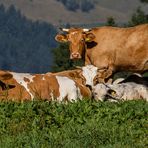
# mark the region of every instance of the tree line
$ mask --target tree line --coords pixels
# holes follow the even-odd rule
[[[62,3],[66,8],[67,9],[71,11],[75,11],[80,10],[83,12],[88,12],[95,7],[96,1],[97,0],[56,0]]]
[[[0,69],[15,71],[20,72],[26,72],[39,73],[46,72],[51,70],[52,61],[53,61],[51,49],[52,49],[56,47],[56,43],[54,39],[56,32],[56,30],[52,24],[50,24],[43,22],[36,21],[36,22],[26,19],[26,17],[21,14],[19,10],[16,10],[14,6],[10,6],[7,10],[2,4],[0,7],[0,62]]]

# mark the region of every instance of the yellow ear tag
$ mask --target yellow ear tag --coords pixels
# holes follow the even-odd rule
[[[115,90],[114,92],[113,90],[111,93],[112,96],[115,96],[116,94]]]
[[[67,39],[63,38],[62,40],[63,42],[67,42]]]
[[[90,38],[85,38],[85,41],[88,42],[90,41]]]

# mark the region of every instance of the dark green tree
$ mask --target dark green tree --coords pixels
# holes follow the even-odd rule
[[[142,12],[142,10],[139,6],[136,11],[132,16],[131,20],[129,21],[128,26],[133,26],[141,24],[148,23],[148,15],[145,14],[143,10]]]
[[[80,3],[80,9],[84,12],[88,12],[95,7],[94,2],[95,1],[89,0],[81,0]]]
[[[75,11],[79,9],[84,12],[88,12],[94,8],[96,3],[98,2],[95,0],[56,0],[58,1],[62,3],[63,3],[63,4],[67,9],[71,11]]]
[[[117,26],[116,22],[115,24],[115,19],[112,17],[108,17],[107,20],[106,25],[109,26]]]
[[[148,3],[148,0],[139,0],[144,3]]]

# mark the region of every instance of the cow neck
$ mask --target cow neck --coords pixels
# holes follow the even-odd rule
[[[86,57],[85,62],[87,59],[87,63],[92,63],[91,56],[92,50],[87,48],[85,50],[85,59]]]
[[[84,43],[84,44],[84,48],[82,52],[82,60],[83,58],[85,62],[86,53],[87,47],[86,43]]]

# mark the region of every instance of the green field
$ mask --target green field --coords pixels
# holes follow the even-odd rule
[[[60,104],[53,102],[39,101],[19,103],[11,102],[0,102],[0,148],[48,148],[60,147],[73,148],[91,148],[95,147],[104,148],[137,148],[148,147],[148,103],[144,101],[130,101],[117,103],[105,102],[97,102],[90,100],[86,99],[86,100],[75,102],[77,103]]]

